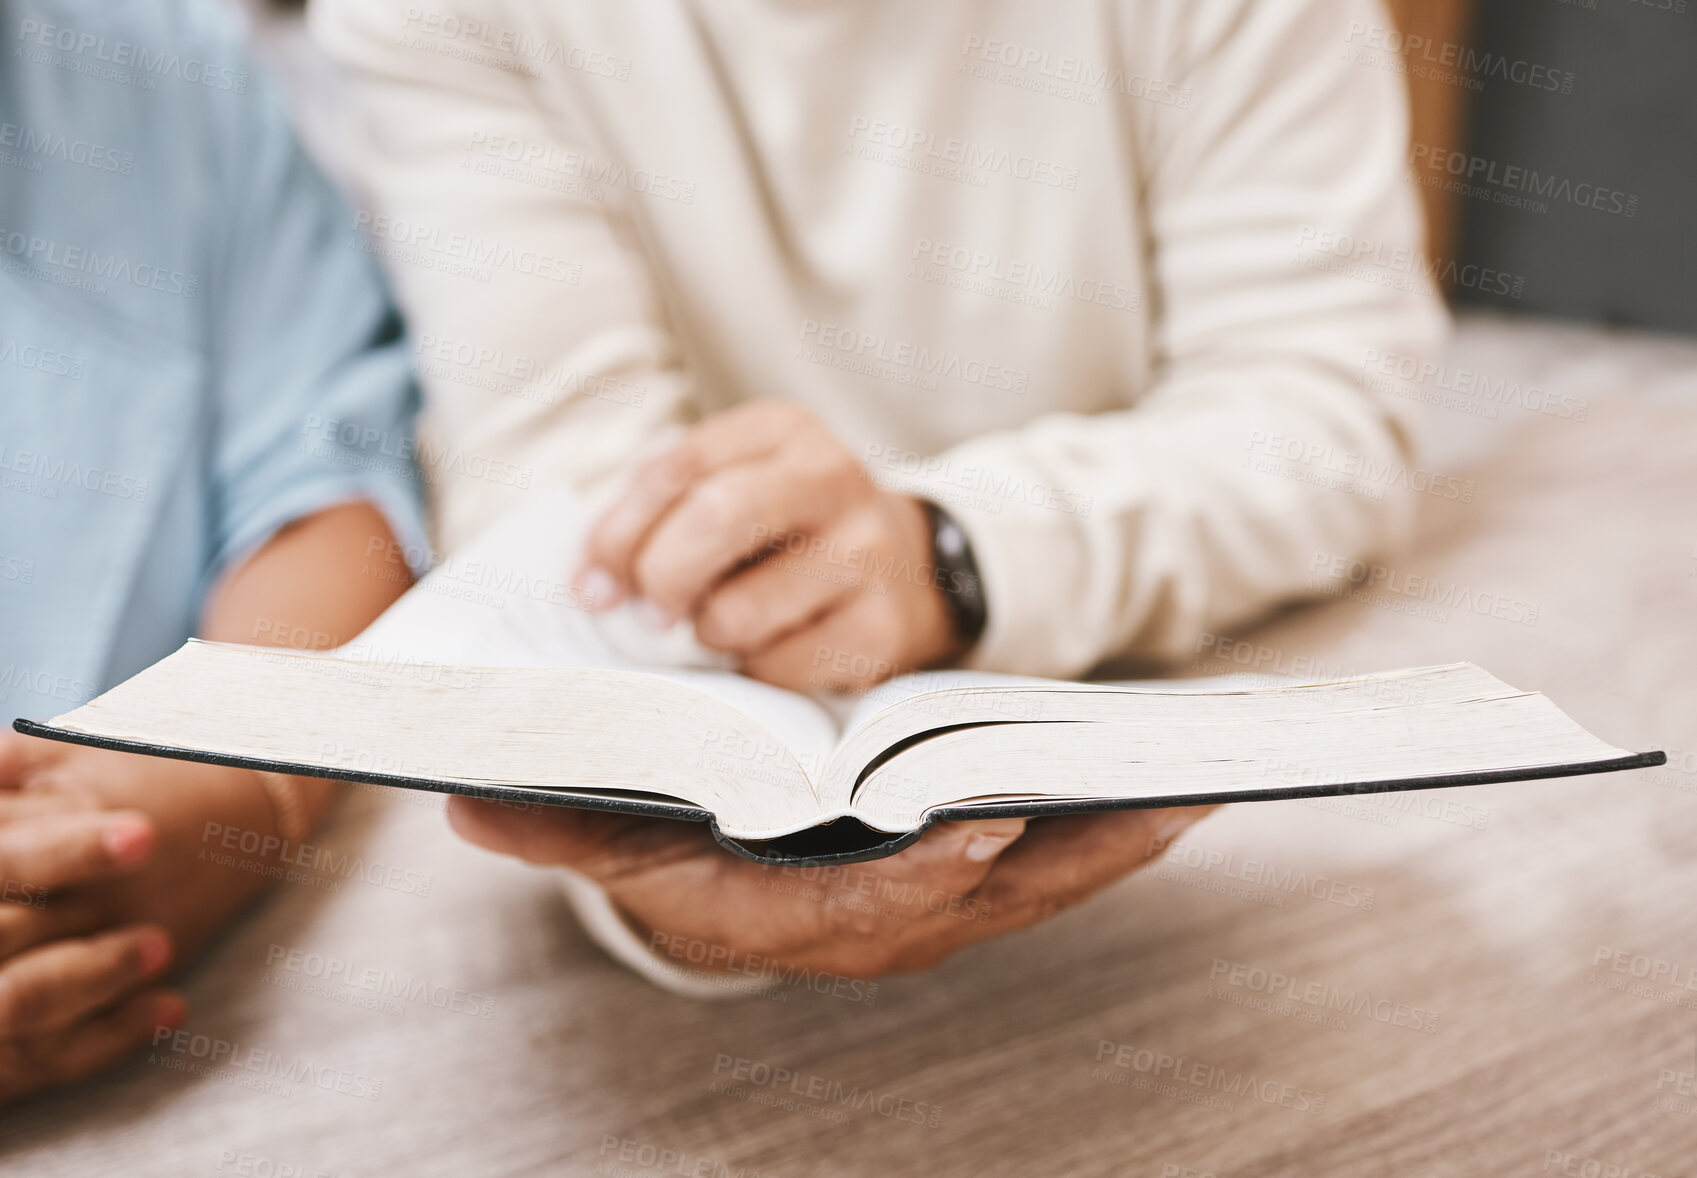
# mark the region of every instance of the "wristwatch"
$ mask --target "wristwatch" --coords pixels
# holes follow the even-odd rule
[[[932,562],[936,571],[934,583],[942,595],[957,637],[963,650],[970,649],[981,637],[987,623],[987,609],[978,568],[970,543],[963,529],[944,509],[929,501],[921,500],[929,524]]]

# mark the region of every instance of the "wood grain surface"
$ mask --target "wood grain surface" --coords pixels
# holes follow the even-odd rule
[[[658,992],[606,959],[576,930],[548,874],[477,851],[451,837],[432,798],[353,790],[323,843],[349,860],[324,887],[286,883],[189,975],[190,1043],[141,1057],[102,1080],[0,1114],[0,1174],[97,1175],[1119,1175],[1290,1178],[1692,1175],[1697,1164],[1697,379],[1692,346],[1485,324],[1464,333],[1471,364],[1584,402],[1585,421],[1511,408],[1435,408],[1469,503],[1428,496],[1415,547],[1392,565],[1405,590],[1293,612],[1190,670],[1349,671],[1471,658],[1516,685],[1543,690],[1608,741],[1670,752],[1666,769],[1379,799],[1260,804],[1223,811],[1187,834],[1163,863],[1039,928],[969,950],[927,975],[886,980],[867,997],[792,987],[771,998],[707,1005]],[[1520,622],[1463,605],[1438,613],[1405,586],[1416,575],[1522,606]],[[333,958],[378,990],[313,978]],[[244,1065],[192,1074],[219,1041]]]

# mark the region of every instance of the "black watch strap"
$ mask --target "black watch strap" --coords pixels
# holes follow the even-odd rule
[[[954,518],[936,504],[921,500],[929,524],[932,561],[935,568],[935,584],[942,594],[957,636],[967,649],[976,644],[984,631],[987,620],[987,608],[978,567],[966,534]]]

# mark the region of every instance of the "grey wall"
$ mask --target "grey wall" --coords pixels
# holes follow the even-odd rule
[[[1570,94],[1487,76],[1473,100],[1469,153],[1473,167],[1498,166],[1488,197],[1461,196],[1460,258],[1525,278],[1521,299],[1462,290],[1459,301],[1489,304],[1561,316],[1697,334],[1697,74],[1697,0],[1595,0],[1593,9],[1559,0],[1478,0],[1476,26],[1468,41],[1476,50],[1573,74]],[[1586,182],[1608,190],[1603,209],[1584,207],[1555,193],[1543,213],[1496,203],[1495,193],[1515,191],[1499,181],[1514,164],[1566,182],[1570,193]],[[1609,210],[1627,196],[1638,198],[1634,217]]]

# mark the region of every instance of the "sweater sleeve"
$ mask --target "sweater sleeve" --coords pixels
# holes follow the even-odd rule
[[[1127,25],[1166,49],[1159,67],[1184,103],[1162,106],[1121,95],[1140,166],[1156,323],[1154,379],[1131,408],[1100,415],[1051,415],[1014,430],[980,436],[944,453],[934,467],[1058,489],[1042,503],[1003,503],[998,513],[951,507],[973,543],[988,601],[989,625],[970,662],[987,670],[1067,677],[1112,657],[1168,661],[1193,653],[1202,637],[1331,584],[1327,570],[1386,549],[1406,530],[1418,494],[1462,495],[1463,485],[1417,468],[1413,444],[1415,390],[1397,377],[1433,357],[1445,334],[1444,312],[1420,270],[1421,216],[1406,172],[1407,118],[1401,77],[1345,58],[1351,22],[1385,19],[1371,0],[1185,0],[1168,5],[1125,5]]]
[[[395,0],[317,0],[309,10],[313,36],[344,74],[349,100],[344,129],[350,178],[361,196],[355,235],[385,262],[413,331],[426,403],[419,450],[441,546],[449,551],[522,502],[529,487],[564,482],[582,491],[604,486],[620,470],[671,440],[690,411],[692,388],[619,190],[593,180],[609,153],[592,141],[588,122],[518,49],[530,35],[507,5],[491,0],[448,0],[424,9]],[[618,85],[619,61],[598,56],[593,68]]]

